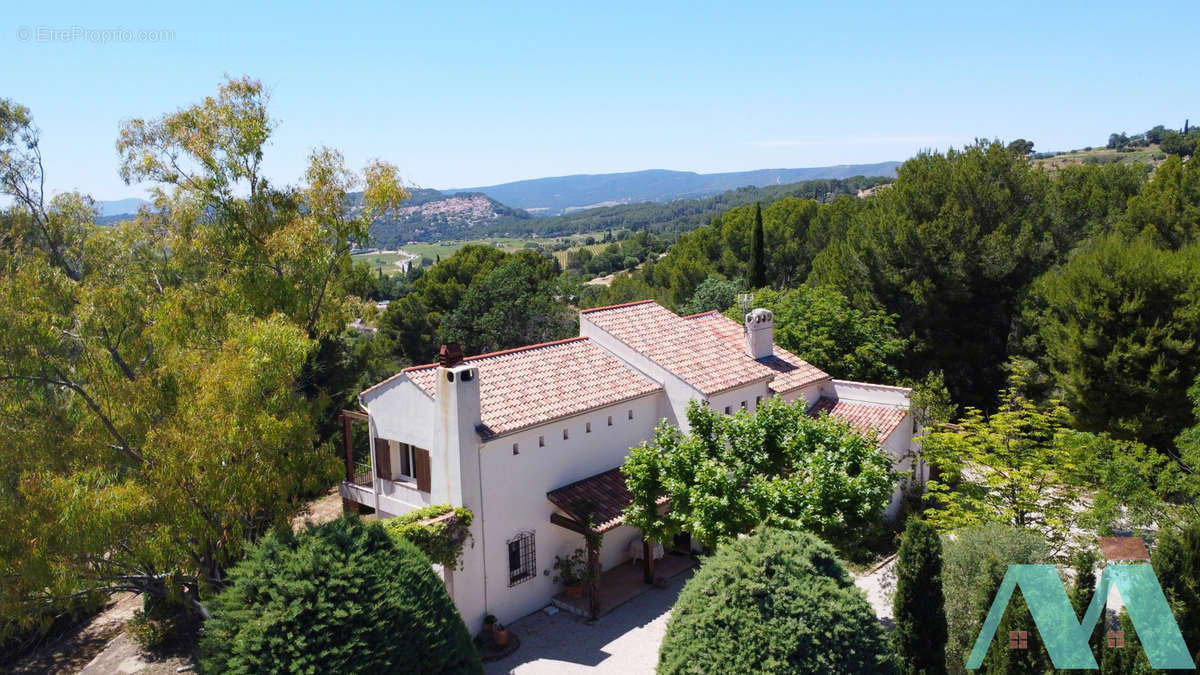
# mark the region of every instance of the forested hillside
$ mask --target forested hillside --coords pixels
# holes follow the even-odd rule
[[[758,290],[758,300],[803,322],[830,323],[829,340],[847,339],[844,349],[874,349],[888,336],[904,341],[904,349],[882,349],[901,378],[918,379],[941,372],[953,398],[963,404],[989,407],[1016,361],[1033,367],[1030,384],[1040,395],[1064,398],[1082,427],[1142,441],[1166,451],[1192,416],[1187,391],[1200,369],[1200,247],[1200,164],[1171,155],[1152,175],[1143,165],[1079,165],[1046,172],[1002,144],[992,142],[945,153],[925,153],[903,164],[894,183],[867,200],[840,198],[828,204],[788,198],[763,207],[765,289],[749,288],[754,206],[734,207],[708,225],[681,236],[665,256],[604,288],[585,291],[583,303],[592,306],[650,296],[687,311],[731,308],[737,290]],[[891,330],[870,339],[837,330],[831,314],[850,311],[890,315]],[[822,348],[812,336],[796,346],[802,353]],[[812,288],[829,289],[840,299],[813,297]]]
[[[666,203],[648,202],[589,209],[558,216],[531,218],[527,212],[511,209],[492,201],[492,215],[486,216],[483,210],[474,220],[450,215],[458,212],[457,208],[442,208],[442,203],[451,203],[467,194],[449,197],[432,190],[419,190],[414,193],[414,201],[406,204],[401,215],[382,218],[372,225],[371,232],[375,244],[384,248],[394,248],[408,241],[434,241],[446,239],[469,239],[493,236],[544,238],[611,230],[648,230],[656,232],[683,232],[706,223],[722,211],[736,205],[780,199],[789,196],[827,201],[841,194],[850,194],[887,182],[887,178],[855,176],[847,179],[825,179],[759,188],[743,187],[703,199],[682,199]]]

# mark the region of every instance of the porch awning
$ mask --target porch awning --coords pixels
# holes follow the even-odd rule
[[[626,487],[625,478],[618,467],[564,486],[547,493],[548,500],[578,523],[582,523],[589,513],[595,526],[594,531],[598,533],[604,533],[621,525],[624,520],[623,511],[632,501],[632,495]],[[663,497],[659,501],[659,505],[667,503],[667,498]]]

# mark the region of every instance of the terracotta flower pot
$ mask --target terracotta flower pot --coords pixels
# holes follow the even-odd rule
[[[564,585],[564,596],[572,599],[581,597],[583,589],[582,584]]]
[[[507,645],[509,638],[509,634],[507,629],[501,628],[499,629],[495,629],[492,631],[494,643],[497,647],[503,647]]]

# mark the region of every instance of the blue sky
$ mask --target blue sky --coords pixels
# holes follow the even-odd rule
[[[923,148],[958,147],[976,137],[1029,138],[1043,151],[1103,144],[1112,130],[1136,132],[1158,123],[1178,128],[1189,113],[1200,124],[1200,74],[1195,61],[1199,5],[1190,3],[907,3],[571,3],[290,3],[265,6],[245,1],[99,9],[95,4],[25,3],[7,7],[0,24],[0,95],[29,106],[42,130],[49,191],[78,189],[108,200],[142,194],[120,181],[114,144],[121,119],[158,116],[213,93],[225,74],[260,78],[271,92],[271,112],[279,123],[264,168],[275,181],[297,182],[307,153],[318,144],[339,148],[353,168],[377,157],[397,164],[408,182],[424,187],[468,187],[543,176],[661,168],[707,172],[903,160]],[[167,40],[100,43],[86,36],[55,38],[46,29],[172,31]]]

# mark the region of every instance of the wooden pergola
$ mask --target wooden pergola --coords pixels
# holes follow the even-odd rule
[[[589,610],[593,619],[598,615],[599,581],[600,575],[599,552],[596,543],[603,534],[624,524],[623,510],[632,502],[632,495],[627,489],[624,478],[619,469],[615,468],[567,485],[547,493],[548,499],[564,513],[551,513],[551,523],[582,535],[585,539],[588,571],[586,591],[589,595]],[[643,582],[652,585],[655,580],[654,569],[653,542],[643,537]],[[666,504],[665,497],[660,503],[660,507]]]

